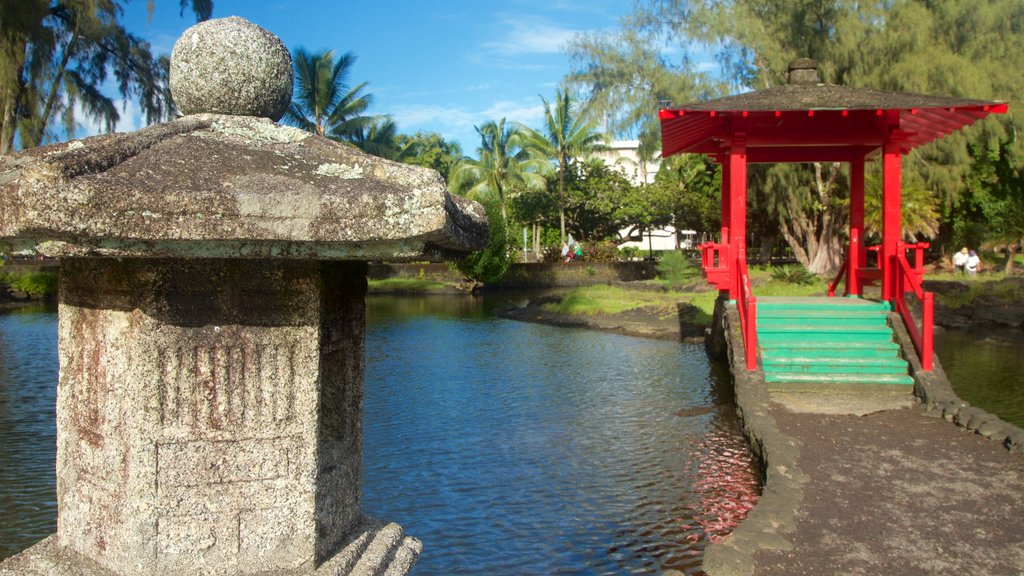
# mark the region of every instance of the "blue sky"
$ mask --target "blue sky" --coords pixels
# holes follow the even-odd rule
[[[577,33],[617,29],[619,18],[630,11],[633,3],[626,0],[505,0],[499,3],[464,0],[414,1],[278,1],[214,0],[214,18],[238,15],[276,33],[291,51],[300,45],[311,51],[333,49],[337,53],[352,51],[358,57],[349,81],[369,83],[368,90],[376,97],[371,113],[391,114],[401,132],[432,131],[459,142],[465,153],[474,155],[479,141],[473,126],[504,117],[539,128],[543,112],[539,94],[551,99],[557,86],[569,70],[569,60],[563,49],[566,41]],[[133,0],[127,4],[124,22],[128,30],[149,40],[156,51],[169,53],[179,35],[195,21],[190,14],[180,17],[178,1],[155,0],[156,11],[148,22],[145,0]],[[130,102],[118,130],[132,130],[141,126],[136,110]]]

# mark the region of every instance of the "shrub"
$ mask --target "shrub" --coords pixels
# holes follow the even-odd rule
[[[658,261],[656,267],[658,277],[667,283],[671,286],[679,286],[688,283],[700,275],[700,269],[698,265],[688,258],[680,251],[665,251]]]
[[[623,260],[631,260],[635,258],[640,258],[641,254],[640,248],[635,246],[627,246],[618,250],[619,258]]]
[[[2,282],[9,284],[13,290],[25,293],[34,298],[48,298],[56,295],[58,284],[58,274],[51,272],[32,272],[28,273],[3,274]]]
[[[605,240],[591,243],[584,243],[584,259],[588,261],[597,262],[614,262],[618,260],[617,255],[617,247],[613,242]]]
[[[810,285],[818,282],[818,278],[802,266],[796,265],[788,265],[774,268],[771,270],[771,277],[773,281],[791,284],[804,285]]]
[[[506,228],[497,203],[488,201],[485,205],[489,221],[489,243],[483,250],[471,253],[457,263],[458,269],[470,279],[485,283],[493,283],[499,281],[504,276],[512,262],[512,257],[508,249],[508,240]]]

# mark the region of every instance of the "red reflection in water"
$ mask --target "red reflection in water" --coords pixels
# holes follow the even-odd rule
[[[699,496],[701,513],[693,519],[700,527],[711,543],[717,543],[734,530],[737,525],[745,519],[758,500],[762,481],[755,467],[750,465],[750,456],[745,445],[735,447],[736,441],[713,433],[703,439],[695,455],[702,458],[698,464],[698,472],[692,479],[693,491]],[[691,532],[687,537],[691,542],[700,539],[700,534]]]

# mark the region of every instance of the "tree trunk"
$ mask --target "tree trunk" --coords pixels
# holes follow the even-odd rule
[[[1006,249],[1007,249],[1008,256],[1006,264],[1004,270],[1005,275],[1010,276],[1014,275],[1014,262],[1016,255],[1018,246],[1015,244],[1008,244]]]
[[[560,238],[561,242],[566,242],[566,237],[564,197],[564,167],[560,160],[559,173],[559,203],[560,225]]]
[[[42,110],[39,121],[38,129],[32,136],[34,140],[33,145],[40,145],[42,143],[46,128],[49,123],[50,116],[59,91],[60,85],[62,81],[79,36],[80,20],[76,18],[74,30],[72,36],[65,49],[55,75],[48,95]]]

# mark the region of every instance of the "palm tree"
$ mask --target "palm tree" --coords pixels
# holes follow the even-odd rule
[[[499,203],[503,220],[507,220],[506,198],[512,190],[544,187],[544,179],[540,173],[544,166],[522,146],[524,132],[521,127],[506,126],[506,121],[503,117],[499,122],[490,121],[475,129],[481,137],[478,160],[464,159],[452,170],[451,186],[453,191],[472,198],[496,197]]]
[[[543,134],[531,129],[526,129],[527,139],[525,146],[539,156],[552,160],[557,164],[561,240],[566,239],[565,221],[565,175],[571,161],[577,158],[583,158],[595,152],[605,149],[605,135],[598,132],[595,122],[585,120],[584,114],[575,115],[569,94],[559,89],[556,93],[554,108],[542,95],[545,113],[545,125]]]
[[[351,137],[351,143],[365,152],[388,160],[402,161],[405,152],[398,142],[397,126],[389,116],[377,117],[375,122],[363,127]]]
[[[287,123],[307,131],[338,140],[350,141],[359,133],[377,121],[376,117],[363,115],[373,101],[372,94],[360,94],[366,86],[365,81],[350,89],[347,79],[356,58],[351,52],[342,54],[336,61],[332,50],[312,54],[301,47],[296,50],[294,59],[295,75],[295,93],[283,120]]]

